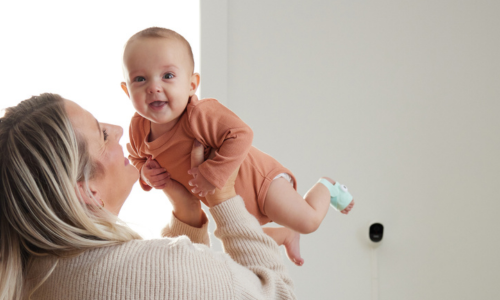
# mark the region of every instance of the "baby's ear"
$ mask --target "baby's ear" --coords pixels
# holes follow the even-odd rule
[[[200,74],[198,73],[193,73],[193,75],[191,77],[190,87],[190,91],[189,95],[192,96],[195,94],[200,83]]]
[[[126,93],[129,98],[130,98],[130,97],[127,86],[125,82],[121,82],[121,86],[122,90]]]

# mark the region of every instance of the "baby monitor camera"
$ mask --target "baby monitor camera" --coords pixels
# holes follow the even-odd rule
[[[370,225],[369,230],[369,237],[371,241],[375,243],[379,243],[382,240],[384,231],[384,226],[380,223],[374,223]]]

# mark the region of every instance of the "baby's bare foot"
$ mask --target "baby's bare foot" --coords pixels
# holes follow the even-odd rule
[[[300,255],[300,234],[297,232],[290,230],[290,234],[288,236],[285,240],[283,244],[285,247],[288,258],[298,266],[302,266],[304,262],[304,260]]]
[[[351,203],[343,210],[342,209],[341,213],[346,214],[348,214],[352,209],[354,205],[354,198]]]

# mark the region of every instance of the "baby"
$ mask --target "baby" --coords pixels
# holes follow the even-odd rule
[[[300,234],[311,233],[317,229],[327,213],[330,204],[346,215],[355,203],[345,187],[326,177],[322,178],[302,197],[296,190],[296,181],[294,175],[273,158],[252,146],[253,132],[238,116],[214,99],[198,99],[195,94],[200,82],[200,75],[194,72],[194,61],[190,45],[180,34],[168,29],[154,27],[138,32],[129,39],[124,49],[123,64],[125,80],[121,85],[137,112],[132,118],[130,126],[130,142],[127,146],[130,160],[140,172],[140,183],[143,190],[163,189],[169,179],[176,180],[194,193],[202,202],[207,203],[204,197],[218,188],[222,188],[232,172],[240,167],[235,186],[236,191],[244,199],[246,207],[262,225],[272,221],[286,227],[263,229],[280,245],[284,245],[288,256],[299,267],[305,261],[300,257],[299,244]],[[215,149],[215,155],[196,168],[190,168],[190,153],[195,139],[204,145],[206,159],[211,149]]]

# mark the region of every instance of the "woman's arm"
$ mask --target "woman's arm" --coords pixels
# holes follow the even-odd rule
[[[162,236],[171,238],[183,235],[188,236],[193,243],[201,243],[210,246],[210,242],[208,234],[208,219],[201,207],[201,202],[181,184],[173,179],[169,178],[163,191],[169,199],[173,207],[171,221],[162,231]],[[203,146],[196,139],[193,144],[191,155],[191,166],[198,166],[204,159]],[[209,158],[213,157],[214,152],[212,149]]]
[[[179,218],[173,213],[172,214],[170,222],[162,231],[162,237],[166,237],[173,238],[184,235],[188,237],[193,243],[202,244],[210,247],[210,241],[208,233],[208,220],[204,212],[201,210],[202,217],[200,225],[191,225],[188,221],[186,222]],[[198,224],[198,222],[194,223]]]
[[[226,263],[232,274],[233,281],[232,283],[235,294],[235,299],[296,299],[293,282],[285,266],[277,244],[268,236],[264,233],[257,220],[246,209],[242,197],[236,196],[209,209],[217,225],[215,235],[222,241],[225,251],[232,259]]]
[[[226,295],[233,299],[295,299],[293,283],[287,271],[277,245],[271,238],[264,233],[257,220],[246,209],[243,200],[235,193],[234,184],[238,170],[235,170],[222,189],[216,189],[215,195],[207,195],[207,200],[212,215],[217,225],[215,235],[222,241],[225,251],[229,256],[214,252],[204,247],[190,247],[186,245],[187,250],[182,252],[188,261],[176,261],[179,265],[179,269],[198,270],[193,272],[189,271],[191,283],[193,290],[197,290],[199,284],[204,286],[214,298],[218,299]],[[164,232],[166,236],[173,237],[183,234],[188,235],[193,243],[208,236],[205,222],[201,230],[182,222],[174,215],[171,222]],[[175,199],[172,203],[188,211],[186,221],[195,224],[197,208],[187,209],[186,203],[193,203],[194,197],[179,184],[172,185],[168,195]],[[203,145],[194,143],[192,151],[192,167],[196,166],[203,162]],[[176,278],[183,280],[178,274]]]
[[[274,240],[264,233],[257,219],[246,210],[243,200],[235,192],[234,185],[239,168],[232,173],[224,187],[216,190],[215,194],[206,196],[210,211],[216,223],[217,227],[215,234],[223,243],[224,250],[233,260],[228,261],[227,265],[233,276],[234,293],[241,294],[234,298],[265,299],[295,299],[293,283],[286,269],[277,245]],[[192,152],[192,166],[199,165],[203,160],[203,149],[201,145],[194,144]]]
[[[186,190],[186,188],[175,180],[168,179],[167,184],[163,191],[167,196],[171,202],[173,209],[170,223],[162,230],[162,237],[169,237],[171,238],[183,235],[188,236],[193,243],[201,243],[210,246],[210,243],[208,233],[208,220],[205,214],[201,208],[201,203],[196,197]]]

